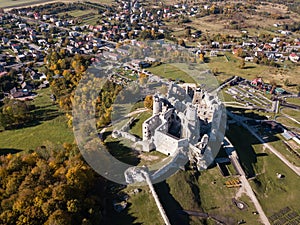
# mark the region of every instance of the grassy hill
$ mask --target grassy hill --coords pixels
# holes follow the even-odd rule
[[[34,113],[36,119],[30,124],[26,127],[18,129],[11,130],[7,130],[0,132],[0,154],[7,153],[8,151],[19,150],[25,150],[34,149],[39,146],[43,145],[44,143],[49,142],[60,144],[67,142],[72,143],[74,140],[73,132],[67,125],[67,121],[65,115],[61,112],[59,110],[57,106],[52,104],[50,97],[50,89],[44,89],[38,91],[38,95],[32,103],[36,106],[36,108],[33,113]]]

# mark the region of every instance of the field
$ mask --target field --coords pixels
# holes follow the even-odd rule
[[[263,149],[262,145],[257,142],[257,140],[244,129],[235,125],[231,125],[227,135],[230,139],[236,148],[243,167],[248,175],[257,176],[249,181],[267,216],[270,216],[281,209],[287,206],[299,211],[300,207],[300,203],[298,200],[298,196],[300,195],[300,191],[299,187],[300,183],[299,177],[274,155],[267,150]],[[284,179],[278,179],[276,176],[276,172],[284,175]],[[276,148],[280,148],[280,150],[285,151],[281,145],[276,145]],[[243,142],[238,141],[235,137],[238,136]]]
[[[70,11],[57,14],[58,15],[63,15],[67,13],[69,15],[73,17],[78,17],[91,14],[92,13],[97,13],[97,11],[95,10],[72,10],[74,11]]]
[[[278,117],[277,116],[276,121],[287,127],[291,130],[298,129],[300,128],[300,124],[299,124],[294,121],[289,119],[290,118],[282,117]]]
[[[287,158],[290,162],[299,167],[300,165],[300,161],[298,157],[290,152],[287,147],[282,140],[284,138],[280,136],[282,135],[277,135],[277,136],[279,140],[272,142],[271,145],[275,148]],[[299,150],[299,146],[298,148],[292,149],[295,151]],[[290,142],[294,142],[292,139]],[[296,142],[295,145],[296,146],[297,146]]]
[[[93,9],[88,9],[90,10],[76,10],[65,12],[63,12],[56,15],[61,16],[67,15],[75,18],[82,18],[82,20],[81,24],[83,24],[96,25],[99,20],[101,19],[101,15],[99,15],[97,10]]]
[[[296,110],[289,108],[282,108],[281,112],[286,114],[292,117],[297,120],[300,120],[300,114],[298,110]]]
[[[250,62],[246,62],[244,69],[239,68],[240,63],[241,59],[237,57],[230,53],[225,53],[228,59],[228,62],[223,56],[215,57],[209,57],[206,66],[213,71],[217,71],[217,79],[221,82],[232,76],[239,76],[249,80],[251,80],[259,76],[265,81],[263,82],[270,83],[273,79],[278,86],[282,86],[284,89],[295,92],[296,90],[296,86],[292,86],[288,87],[284,86],[284,80],[288,79],[293,82],[293,84],[300,84],[300,73],[297,66],[286,61],[286,68],[277,68],[264,65],[257,64]]]
[[[89,0],[89,2],[94,2],[100,4],[111,4],[115,1],[113,0]]]
[[[221,176],[217,166],[206,171],[201,172],[200,176],[189,171],[179,171],[165,181],[154,185],[157,193],[172,225],[173,224],[184,225],[215,224],[214,220],[208,219],[206,222],[202,219],[198,217],[188,216],[183,213],[182,210],[189,210],[208,213],[221,221],[225,221],[229,224],[236,224],[239,220],[243,219],[250,224],[259,224],[258,216],[251,213],[256,210],[247,196],[243,195],[238,198],[248,205],[246,210],[240,210],[232,203],[231,199],[235,197],[238,189],[225,188],[224,182],[229,179]],[[110,224],[116,225],[121,224],[125,224],[130,221],[133,224],[162,224],[161,218],[148,187],[133,187],[129,186],[121,191],[129,194],[129,206],[126,212],[118,214],[112,212]],[[140,192],[136,194],[131,194],[134,188],[140,189]]]
[[[218,218],[227,220],[228,224],[237,224],[237,221],[245,220],[247,224],[260,224],[258,215],[253,215],[252,212],[256,210],[254,206],[247,196],[244,193],[239,196],[237,194],[239,188],[228,188],[223,184],[227,181],[231,179],[222,177],[218,168],[214,166],[214,168],[202,172],[198,180],[199,184],[200,193],[201,199],[201,204],[205,211],[209,213],[218,217]],[[232,198],[236,198],[242,201],[248,205],[247,210],[241,210],[236,207],[232,202]],[[222,198],[219,197],[222,196]]]
[[[155,75],[157,75],[164,78],[170,79],[176,81],[182,80],[188,83],[192,83],[196,82],[192,79],[193,78],[179,68],[174,66],[175,65],[167,64],[162,64],[156,67],[146,68]]]
[[[162,64],[158,66],[154,67],[146,68],[155,75],[159,76],[163,78],[169,79],[173,81],[179,81],[177,82],[183,81],[187,83],[192,83],[205,84],[211,87],[218,84],[218,82],[216,78],[210,73],[207,72],[210,68],[208,64],[201,64],[195,63],[188,65],[190,64],[182,63],[172,63],[170,64]]]
[[[288,103],[300,105],[300,98],[289,98],[285,100],[288,102]]]
[[[57,0],[0,0],[0,8],[6,8],[17,7],[21,7],[30,6],[38,4],[42,4],[54,2]]]
[[[37,5],[50,3],[57,2],[78,2],[75,0],[59,0],[61,1],[55,0],[0,0],[0,8],[9,9],[16,7],[27,7]],[[89,2],[93,2],[103,4],[112,4],[113,0],[89,0]]]
[[[0,132],[0,153],[9,150],[27,150],[34,149],[39,146],[43,145],[50,142],[54,143],[61,144],[65,142],[73,143],[74,139],[73,133],[71,129],[67,127],[67,122],[65,117],[58,109],[56,105],[52,105],[50,98],[50,89],[44,89],[38,91],[38,95],[33,102],[36,106],[34,113],[36,119],[33,123],[28,125],[27,127],[13,130],[7,130]]]
[[[256,5],[256,12],[246,13],[248,12],[238,12],[227,15],[217,15],[213,14],[202,17],[201,18],[191,17],[192,22],[183,24],[179,24],[173,21],[167,23],[173,30],[173,35],[178,36],[185,38],[185,33],[181,31],[185,27],[190,26],[192,29],[192,31],[197,30],[202,30],[203,35],[210,34],[218,34],[222,30],[222,34],[237,35],[237,36],[241,35],[241,30],[246,30],[250,36],[254,35],[265,34],[270,33],[274,35],[276,34],[276,30],[280,29],[273,26],[273,24],[277,23],[284,24],[290,24],[294,22],[299,22],[300,16],[296,13],[288,11],[287,7],[283,5],[274,4],[270,3],[260,4]],[[269,16],[267,17],[263,15],[266,12],[275,15],[289,15],[289,18],[278,20]],[[230,21],[239,21],[241,28],[234,29],[230,28]],[[172,4],[174,3],[168,0],[167,3]],[[259,15],[260,12],[262,15]]]
[[[298,129],[300,128],[300,124],[296,122],[297,121],[300,122],[300,115],[299,111],[294,109],[283,107],[282,107],[280,112],[289,116],[294,119],[292,119],[288,118],[283,115],[284,116],[278,116],[276,119],[276,120],[285,126],[289,127],[293,130],[292,128]],[[295,101],[293,104],[295,104],[297,100],[293,100]],[[297,120],[295,121],[293,120]]]

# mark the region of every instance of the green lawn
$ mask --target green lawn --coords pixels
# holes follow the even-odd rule
[[[224,91],[224,88],[221,92],[224,100],[226,102],[236,102],[236,100],[232,97],[233,96],[229,94]]]
[[[290,118],[283,117],[279,117],[275,120],[285,126],[292,128],[290,129],[294,128],[298,128],[299,130],[300,126],[300,125],[292,120],[288,119]]]
[[[93,25],[97,25],[97,21],[101,18],[96,15],[92,17],[87,19],[84,19],[82,23],[85,24]]]
[[[300,161],[298,157],[290,152],[287,147],[282,141],[283,137],[282,138],[280,134],[276,135],[279,139],[279,140],[272,142],[271,145],[275,148],[282,154],[292,163],[297,166],[300,167]],[[294,150],[296,150],[295,148]]]
[[[67,14],[73,17],[78,17],[86,15],[90,15],[92,13],[97,13],[97,10],[96,10],[90,9],[92,10],[76,10],[64,12],[58,14],[56,14],[61,16]]]
[[[300,105],[300,98],[287,98],[286,100],[288,103]]]
[[[267,216],[271,216],[274,213],[287,206],[288,206],[299,212],[300,208],[300,204],[299,200],[300,192],[299,186],[300,184],[300,180],[298,176],[278,159],[275,155],[269,153],[268,157],[262,157],[257,160],[263,165],[264,171],[257,176],[257,180],[251,181],[251,185],[259,200]],[[282,179],[279,179],[276,177],[276,173],[281,173],[286,177]]]
[[[217,70],[218,74],[217,79],[221,82],[232,76],[240,76],[245,78],[249,80],[251,80],[258,76],[266,77],[268,74],[269,67],[248,62],[246,62],[245,69],[243,69],[239,68],[240,62],[241,60],[230,53],[226,53],[226,54],[230,60],[228,62],[224,57],[218,56],[220,57],[209,57],[209,63],[207,63],[207,66],[212,70]]]
[[[132,196],[128,202],[132,204],[128,211],[133,217],[136,217],[135,224],[139,224],[139,223],[147,225],[159,225],[164,224],[153,197],[148,187],[143,187],[142,192]],[[122,223],[120,224],[124,224],[126,223]]]
[[[87,2],[93,2],[99,4],[111,4],[115,1],[113,0],[90,0]]]
[[[105,144],[108,150],[112,156],[121,161],[128,164],[137,166],[139,162],[139,160],[137,157],[137,155],[131,148],[133,144],[131,141],[124,139],[116,139],[109,135],[105,140]]]
[[[244,69],[239,68],[240,63],[241,59],[235,56],[231,53],[225,53],[229,60],[228,63],[225,57],[209,57],[209,62],[205,64],[209,69],[213,70],[217,70],[218,72],[217,78],[219,82],[222,82],[228,78],[235,75],[240,76],[246,79],[251,80],[258,76],[263,78],[264,82],[269,83],[273,80],[275,81],[277,85],[281,86],[285,89],[289,91],[296,92],[296,86],[288,87],[284,86],[284,80],[289,79],[293,84],[297,84],[300,82],[299,78],[300,76],[299,68],[293,64],[289,64],[289,62],[284,62],[289,66],[286,68],[277,68],[269,66],[254,63],[250,62],[246,62]]]
[[[164,78],[170,79],[176,81],[182,80],[183,81],[189,83],[193,83],[195,82],[193,78],[185,72],[183,71],[179,68],[173,65],[169,64],[162,64],[160,65],[155,67],[147,68],[147,70],[148,70],[154,74]]]
[[[251,213],[256,210],[252,203],[244,193],[239,199],[247,204],[247,210],[241,211],[232,203],[232,198],[236,198],[237,188],[227,188],[223,183],[232,178],[224,178],[217,167],[214,167],[205,171],[201,171],[199,176],[190,171],[180,171],[170,177],[164,182],[155,185],[156,191],[171,222],[177,224],[189,224],[193,225],[204,224],[204,221],[196,217],[190,217],[180,214],[181,210],[192,210],[209,213],[220,220],[230,224],[234,224],[243,219],[249,224],[259,224],[259,216]],[[298,198],[300,192],[299,188],[300,182],[299,177],[285,165],[275,156],[268,151],[263,149],[262,145],[244,129],[235,125],[230,125],[227,135],[235,146],[242,164],[248,175],[256,176],[256,178],[249,180],[263,208],[268,216],[287,206],[295,210],[300,210],[300,205]],[[126,211],[127,215],[121,214],[115,216],[113,224],[124,224],[128,219],[131,223],[152,224],[162,224],[161,219],[150,193],[147,187],[142,187],[140,193],[131,196],[129,200],[129,207]],[[135,157],[130,150],[121,148],[116,145],[114,149],[119,154],[120,158]],[[285,175],[285,179],[277,179],[276,172]],[[134,187],[127,187],[124,192],[129,193]],[[209,219],[206,224],[214,224],[215,222]],[[281,148],[281,145],[276,145],[277,148]],[[119,144],[124,145],[123,140]]]
[[[228,222],[225,224],[237,224],[238,221],[244,219],[247,224],[260,224],[258,215],[253,215],[252,212],[256,210],[249,197],[244,194],[238,199],[247,204],[248,208],[247,210],[241,210],[236,207],[232,202],[232,198],[235,198],[238,188],[228,188],[223,184],[227,181],[233,178],[224,178],[217,167],[215,167],[208,170],[202,172],[198,180],[201,199],[201,204],[205,211],[210,214],[214,215],[222,220]]]
[[[271,216],[274,213],[287,206],[299,211],[300,207],[299,197],[300,195],[300,188],[299,190],[300,181],[299,177],[280,160],[268,150],[264,150],[263,148],[251,134],[243,128],[239,127],[235,125],[231,125],[227,134],[230,140],[231,140],[235,147],[239,156],[241,163],[246,171],[246,173],[252,175],[256,174],[256,178],[250,181],[251,185],[259,200],[267,216]],[[278,151],[284,151],[283,146],[272,142]],[[280,173],[284,175],[285,179],[279,179],[276,177],[276,173]]]
[[[109,219],[109,223],[107,224],[114,225],[134,224],[155,225],[160,225],[164,223],[160,215],[159,211],[153,198],[149,188],[146,186],[128,186],[119,193],[128,193],[130,197],[128,201],[128,205],[127,209],[120,213],[115,212],[112,208],[107,216]],[[132,190],[137,189],[137,187],[140,191],[139,193],[133,194]]]
[[[66,118],[64,114],[58,111],[57,105],[52,105],[50,98],[50,89],[44,89],[38,91],[38,95],[32,103],[36,105],[36,108],[33,113],[37,119],[31,124],[24,128],[9,130],[2,131],[0,134],[0,149],[15,149],[26,150],[33,149],[46,143],[47,142],[58,143],[62,143],[67,142],[71,143],[75,140],[71,128],[68,128]]]
[[[237,189],[226,188],[224,184],[228,179],[223,177],[217,167],[215,167],[206,171],[202,171],[199,177],[190,171],[179,171],[165,181],[154,185],[156,191],[169,219],[171,224],[192,225],[207,224],[212,225],[216,223],[210,219],[206,221],[200,218],[191,216],[183,215],[181,210],[192,210],[200,212],[205,212],[229,224],[236,224],[237,221],[243,219],[250,224],[259,224],[258,216],[252,214],[252,211],[256,211],[253,205],[247,196],[242,195],[240,199],[248,205],[248,210],[242,211],[235,207],[231,200],[235,196]],[[135,224],[143,224],[147,225],[158,224],[163,224],[159,213],[148,187],[133,187],[129,186],[122,191],[130,195],[129,201],[129,207],[124,214],[113,215],[114,220],[110,223],[114,225],[121,224]],[[133,188],[139,188],[142,192],[135,194],[130,194]]]
[[[292,117],[297,120],[300,120],[300,114],[298,110],[296,110],[289,108],[284,108],[280,111]]]
[[[145,111],[147,112],[144,112],[137,116],[134,123],[133,124],[133,125],[130,130],[130,134],[131,133],[141,138],[142,138],[142,125],[144,121],[152,116],[152,112],[151,112]]]

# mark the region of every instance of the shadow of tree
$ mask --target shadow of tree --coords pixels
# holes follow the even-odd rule
[[[16,124],[10,125],[12,126],[5,128],[8,130],[16,130],[25,128],[32,127],[39,125],[43,122],[52,120],[58,117],[59,116],[63,115],[63,112],[59,111],[57,107],[57,109],[51,109],[52,105],[49,104],[49,105],[35,107],[34,105],[31,105],[32,108],[30,112],[31,114],[31,118],[27,121],[22,123]]]
[[[15,154],[22,151],[21,149],[9,148],[0,148],[0,156],[3,155],[11,154]]]

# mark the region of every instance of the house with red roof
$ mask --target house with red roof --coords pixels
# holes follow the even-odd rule
[[[296,63],[297,62],[298,62],[300,57],[295,53],[291,53],[289,56],[289,58],[291,61]]]
[[[255,79],[251,81],[251,85],[258,86],[264,84],[263,80],[261,79],[263,78],[255,78]]]

